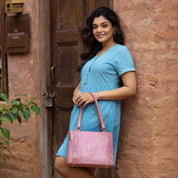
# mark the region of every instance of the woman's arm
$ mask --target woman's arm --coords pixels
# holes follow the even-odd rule
[[[74,91],[74,92],[78,90],[80,90],[81,82],[81,80],[78,85],[76,87]]]
[[[125,99],[129,97],[134,96],[136,93],[137,84],[136,83],[136,76],[134,71],[129,72],[125,73],[120,77],[122,77],[123,85],[122,87],[112,90],[102,91],[95,93],[96,96],[98,100],[114,100]],[[75,100],[75,104],[77,104],[79,106],[83,105],[84,106],[85,106],[90,103],[95,101],[94,100],[93,97],[88,93],[81,93],[81,95]]]
[[[136,83],[136,79],[135,72],[126,72],[128,73],[124,73],[121,77],[122,77],[123,85],[122,87],[112,90],[108,91],[102,91],[95,93],[96,96],[98,100],[114,100],[125,99],[129,97],[134,96],[136,93],[136,87],[137,89]]]

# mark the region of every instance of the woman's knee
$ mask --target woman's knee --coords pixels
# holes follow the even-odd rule
[[[67,172],[68,167],[66,163],[66,158],[65,158],[58,156],[57,158],[56,156],[55,164],[55,168],[59,174],[60,173],[61,175],[65,175]]]

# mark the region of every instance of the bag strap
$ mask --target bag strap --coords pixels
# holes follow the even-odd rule
[[[103,119],[101,113],[98,102],[94,93],[89,92],[93,97],[96,105],[99,118],[102,132],[106,132],[106,131]],[[78,120],[77,129],[77,131],[80,131],[81,126],[81,122],[82,116],[83,108],[81,105],[80,110],[80,112]]]

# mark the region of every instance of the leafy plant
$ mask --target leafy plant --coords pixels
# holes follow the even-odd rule
[[[10,152],[9,148],[10,140],[10,132],[7,128],[3,128],[2,124],[4,123],[2,122],[8,122],[12,123],[16,120],[21,124],[23,118],[26,122],[31,116],[31,111],[32,111],[38,115],[40,114],[40,109],[34,101],[34,98],[29,99],[31,100],[26,100],[23,102],[22,102],[20,97],[27,97],[27,95],[26,94],[16,95],[14,96],[18,97],[14,100],[10,102],[8,99],[6,94],[0,94],[0,98],[7,103],[5,104],[3,104],[1,109],[0,110],[0,132],[1,130],[0,138],[0,167],[5,166],[6,164],[6,159],[9,159],[9,156],[5,153],[8,152]],[[1,153],[5,148],[6,152],[2,152]]]

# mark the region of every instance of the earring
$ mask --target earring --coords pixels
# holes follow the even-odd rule
[[[114,31],[113,33],[114,37],[116,35],[116,31]]]

